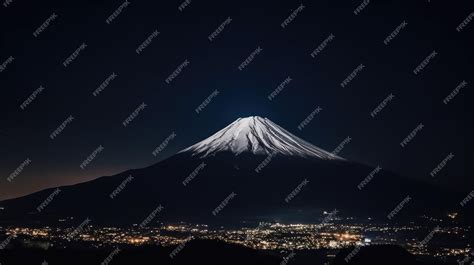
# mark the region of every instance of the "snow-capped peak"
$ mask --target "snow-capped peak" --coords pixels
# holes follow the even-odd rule
[[[314,157],[324,159],[343,160],[343,159],[319,148],[301,139],[282,128],[268,119],[257,116],[252,116],[244,118],[240,118],[221,130],[206,139],[195,144],[179,152],[190,152],[193,156],[197,155],[203,157],[213,155],[218,152],[231,152],[237,155],[245,152],[249,152],[255,154],[278,154],[290,156]]]

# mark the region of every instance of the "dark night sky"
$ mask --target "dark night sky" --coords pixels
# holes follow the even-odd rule
[[[472,1],[372,1],[358,16],[352,13],[362,1],[325,0],[321,1],[194,1],[181,12],[177,9],[182,1],[132,1],[109,26],[105,21],[124,1],[14,1],[6,7],[0,6],[0,65],[12,55],[15,59],[0,75],[0,199],[10,198],[54,186],[81,182],[154,163],[206,137],[242,116],[257,115],[266,117],[300,137],[330,152],[349,136],[353,139],[339,154],[346,158],[374,166],[378,165],[398,173],[469,191],[473,188],[472,168],[473,126],[472,100],[474,29],[472,20],[460,33],[455,29],[473,10]],[[428,175],[451,151],[456,157],[434,178]],[[369,113],[392,92],[396,98],[373,119]],[[404,149],[399,144],[420,122],[426,126]],[[96,98],[91,94],[113,71],[118,77]],[[157,158],[152,155],[152,151],[174,131],[177,136]],[[78,167],[100,144],[106,149],[84,170]],[[53,141],[48,136],[70,115],[76,119]],[[324,108],[304,130],[298,131],[297,126],[318,106]],[[143,101],[148,105],[128,127],[123,127],[122,123]],[[266,98],[289,75],[293,80],[272,102]],[[199,115],[193,112],[216,88],[221,92]],[[409,23],[387,47],[382,41],[403,21]],[[331,33],[336,37],[315,59],[309,55]],[[186,59],[191,63],[169,85],[164,80]],[[24,111],[19,106],[41,84],[45,89]],[[339,85],[360,63],[366,68],[344,88]],[[59,16],[36,38],[32,34],[53,12]],[[134,50],[156,30],[161,33],[138,56]],[[241,72],[237,67],[259,46],[264,50]],[[412,72],[434,49],[438,54],[417,76]],[[468,83],[447,106],[441,101],[464,80]],[[28,157],[33,162],[11,182],[5,180]],[[284,30],[279,25],[302,3],[306,6]],[[211,42],[206,38],[230,16],[233,21]],[[84,42],[87,47],[66,69],[62,64]]]

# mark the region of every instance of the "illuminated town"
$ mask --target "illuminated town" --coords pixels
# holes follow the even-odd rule
[[[470,227],[462,228],[453,224],[435,228],[415,225],[394,226],[387,224],[373,224],[369,222],[356,222],[350,218],[343,220],[337,218],[331,222],[315,224],[303,224],[259,223],[238,228],[214,228],[204,225],[182,223],[176,224],[163,224],[159,223],[155,226],[141,228],[137,225],[128,228],[108,227],[96,227],[89,225],[79,228],[59,228],[47,227],[39,228],[15,227],[1,228],[0,233],[20,240],[26,245],[46,248],[51,247],[66,248],[74,244],[86,244],[90,247],[99,248],[106,246],[134,246],[147,245],[170,246],[183,244],[192,239],[198,239],[217,240],[240,245],[259,250],[293,250],[326,249],[330,253],[338,249],[353,246],[361,246],[379,244],[393,244],[400,245],[416,256],[432,256],[444,261],[458,260],[467,256],[473,250],[469,243],[465,243],[463,248],[448,242],[468,242],[466,236],[470,231]]]

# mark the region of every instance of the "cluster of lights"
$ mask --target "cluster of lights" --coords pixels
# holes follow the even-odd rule
[[[205,225],[196,225],[181,223],[172,225],[163,225],[159,227],[145,228],[134,226],[127,228],[105,227],[96,228],[91,226],[86,227],[80,234],[73,238],[67,237],[73,228],[64,229],[47,227],[41,228],[0,228],[0,233],[3,232],[8,235],[29,237],[66,247],[71,241],[78,242],[86,242],[96,247],[107,245],[147,245],[151,244],[165,246],[178,245],[186,241],[190,237],[203,239],[218,240],[230,243],[243,245],[250,248],[268,250],[331,249],[338,249],[353,246],[362,246],[372,244],[398,244],[403,246],[412,253],[416,255],[428,255],[437,257],[462,256],[469,252],[469,249],[445,248],[430,249],[425,246],[419,246],[420,238],[414,237],[401,239],[396,235],[411,233],[415,234],[425,228],[417,225],[394,226],[387,224],[372,224],[368,223],[358,224],[329,223],[321,224],[300,224],[260,223],[257,227],[234,229],[212,229]],[[436,232],[461,237],[469,231],[465,228],[452,226],[441,228]],[[449,218],[456,218],[456,214],[452,214]]]

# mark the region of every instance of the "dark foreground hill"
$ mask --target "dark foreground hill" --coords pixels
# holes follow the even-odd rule
[[[171,259],[170,254],[177,249],[177,246],[167,247],[148,246],[144,247],[128,248],[117,251],[113,248],[95,249],[86,248],[80,249],[58,249],[52,248],[47,250],[27,248],[17,248],[5,250],[0,250],[0,261],[4,264],[10,265],[41,264],[45,261],[50,265],[63,264],[77,265],[90,264],[111,264],[115,265],[136,264],[144,265],[149,264],[210,264],[233,264],[237,265],[248,264],[271,265],[288,264],[299,265],[316,264],[325,264],[329,262],[334,265],[345,264],[353,264],[378,265],[382,264],[419,265],[426,265],[435,263],[425,263],[417,260],[414,256],[397,246],[377,246],[363,247],[358,254],[347,263],[344,259],[351,250],[342,250],[332,261],[326,257],[325,250],[307,251],[298,251],[291,253],[281,253],[277,251],[259,251],[240,246],[213,241],[199,241],[187,242]]]
[[[375,245],[367,247],[363,247],[359,249],[355,248],[344,249],[339,252],[331,264],[334,265],[360,265],[373,264],[396,265],[420,265],[429,264],[436,265],[446,264],[432,260],[428,262],[420,260],[401,247],[396,245]]]

